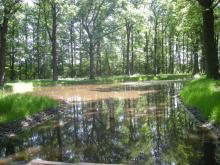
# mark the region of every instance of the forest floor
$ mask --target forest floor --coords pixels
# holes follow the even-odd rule
[[[186,83],[186,84],[180,93],[181,98],[185,105],[186,104],[191,110],[195,111],[193,113],[195,116],[195,112],[199,112],[203,118],[211,123],[218,125],[220,124],[220,81],[218,80],[212,80],[203,78],[201,79],[193,80],[190,82]]]

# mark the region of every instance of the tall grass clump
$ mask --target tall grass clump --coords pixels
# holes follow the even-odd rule
[[[0,123],[5,123],[18,120],[32,115],[41,111],[51,109],[56,107],[57,105],[56,101],[50,98],[41,96],[36,96],[28,94],[13,94],[11,95],[0,95]]]
[[[207,79],[197,79],[199,80],[194,80],[186,84],[180,93],[181,97],[185,104],[189,105],[193,108],[197,108],[202,114],[207,119],[212,122],[220,124],[220,81]]]

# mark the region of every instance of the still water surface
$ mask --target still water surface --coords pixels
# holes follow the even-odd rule
[[[190,164],[195,165],[210,164],[217,164],[215,161],[217,153],[216,142],[212,140],[211,133],[200,128],[178,101],[177,95],[183,83],[179,82],[152,83],[147,82],[143,83],[132,83],[113,85],[84,85],[70,86],[48,87],[37,88],[33,93],[39,95],[46,95],[61,100],[66,103],[61,105],[62,112],[54,118],[34,128],[25,130],[16,137],[0,140],[0,164],[12,159],[13,164],[27,162],[33,159],[41,159],[53,161],[76,162],[109,163],[171,165],[181,165]]]

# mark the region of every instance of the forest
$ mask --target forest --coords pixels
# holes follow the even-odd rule
[[[0,44],[0,80],[1,84],[7,81],[22,80],[45,79],[52,79],[55,81],[61,78],[88,77],[93,80],[95,76],[118,75],[149,74],[170,74],[187,73],[191,74],[204,73],[209,77],[215,79],[219,78],[218,66],[219,30],[219,21],[218,16],[219,12],[218,1],[212,0],[207,1],[199,0],[159,0],[90,0],[33,0],[1,0],[0,5],[1,19]]]
[[[56,162],[77,163],[81,165],[88,164],[94,165],[98,163],[113,164],[130,164],[203,165],[220,164],[220,71],[219,67],[220,51],[220,0],[0,0],[0,164],[28,164],[33,165],[42,164],[62,164]]]

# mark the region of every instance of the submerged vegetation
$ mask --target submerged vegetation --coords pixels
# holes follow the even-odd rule
[[[194,108],[197,108],[202,114],[207,119],[212,122],[216,123],[220,123],[220,81],[216,80],[206,79],[202,79],[194,80],[186,84],[186,85],[181,92],[181,97],[186,104]]]
[[[9,122],[25,118],[41,111],[51,109],[56,107],[57,105],[56,101],[50,98],[46,97],[39,96],[35,96],[28,94],[20,94],[4,95],[0,94],[0,124]]]

